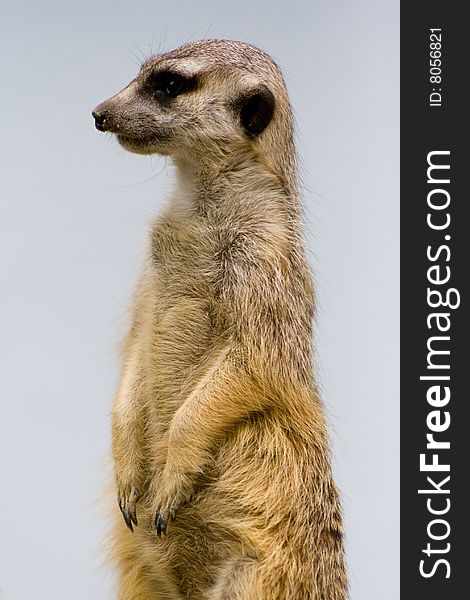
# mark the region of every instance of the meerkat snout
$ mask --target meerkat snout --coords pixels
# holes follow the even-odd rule
[[[100,131],[105,131],[106,113],[101,113],[96,110],[92,110],[92,115],[95,121],[95,127]]]

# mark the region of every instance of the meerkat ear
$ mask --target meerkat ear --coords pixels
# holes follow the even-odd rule
[[[266,86],[262,85],[249,93],[242,96],[239,100],[238,107],[240,119],[240,123],[247,136],[251,138],[255,138],[263,132],[270,122],[273,116],[275,108],[275,99],[273,94]]]

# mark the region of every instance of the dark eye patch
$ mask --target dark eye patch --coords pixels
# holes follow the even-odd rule
[[[195,78],[187,77],[171,71],[163,71],[149,75],[145,83],[145,89],[154,95],[158,99],[162,100],[174,98],[179,95],[194,89],[196,83]]]

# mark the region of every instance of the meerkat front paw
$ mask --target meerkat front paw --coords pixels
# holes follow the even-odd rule
[[[126,524],[130,531],[133,532],[133,525],[137,526],[138,524],[136,508],[138,500],[141,498],[142,493],[140,488],[131,484],[120,486],[118,483],[118,495],[117,493],[118,504]]]
[[[171,520],[175,520],[177,511],[181,506],[191,501],[194,493],[194,482],[189,478],[179,479],[178,482],[174,479],[170,482],[168,478],[164,477],[160,491],[156,493],[154,502],[156,507],[155,512],[155,527],[158,538],[162,535],[166,534],[168,524]]]

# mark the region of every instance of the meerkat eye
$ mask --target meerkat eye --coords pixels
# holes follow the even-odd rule
[[[163,71],[150,76],[147,82],[147,86],[152,92],[158,96],[168,98],[173,98],[189,90],[192,85],[192,80],[182,75],[168,71]]]

